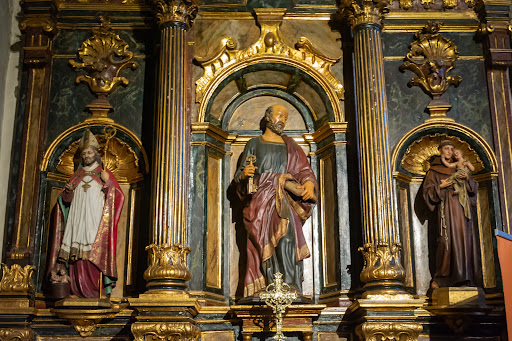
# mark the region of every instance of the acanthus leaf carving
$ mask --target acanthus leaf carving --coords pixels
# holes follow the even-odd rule
[[[28,293],[33,292],[34,288],[33,279],[32,277],[36,266],[31,265],[27,265],[23,268],[18,264],[14,264],[10,267],[2,262],[2,278],[0,282],[0,292],[11,292]]]

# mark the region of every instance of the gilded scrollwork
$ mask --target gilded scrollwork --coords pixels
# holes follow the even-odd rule
[[[420,323],[396,321],[398,322],[366,322],[356,327],[356,334],[359,336],[360,340],[369,341],[417,341],[420,333],[423,329]]]
[[[484,164],[474,149],[466,142],[457,137],[445,135],[447,134],[435,133],[437,134],[423,136],[422,138],[412,143],[407,150],[401,162],[401,167],[411,174],[424,176],[430,167],[429,160],[434,155],[439,155],[438,147],[442,140],[451,140],[455,148],[462,150],[466,159],[472,163],[475,168],[474,173],[478,173],[485,168]]]
[[[288,46],[282,39],[280,27],[284,11],[277,9],[257,9],[256,12],[261,29],[259,38],[257,42],[245,49],[237,49],[237,42],[232,38],[222,38],[220,49],[212,57],[204,58],[195,57],[204,70],[204,74],[196,83],[196,102],[203,103],[217,83],[227,74],[246,65],[260,62],[263,58],[268,61],[291,63],[320,76],[326,82],[325,86],[333,92],[332,101],[343,99],[344,91],[342,83],[331,71],[332,65],[339,61],[342,57],[331,58],[318,51],[307,38],[303,37],[296,43],[295,48]]]
[[[0,282],[0,292],[15,292],[24,293],[33,292],[34,288],[33,281],[32,277],[36,266],[31,265],[27,265],[24,267],[22,267],[18,264],[14,264],[10,267],[2,262],[2,278]]]
[[[132,325],[131,330],[136,341],[150,340],[155,340],[176,341],[180,340],[189,341],[198,340],[200,337],[200,330],[195,324],[184,322],[151,322],[145,323],[137,322]]]
[[[168,22],[179,22],[190,26],[195,18],[197,14],[199,7],[197,1],[193,0],[152,0],[153,5],[156,17],[159,24],[162,24]]]
[[[84,69],[87,74],[78,76],[75,81],[78,83],[83,82],[89,85],[90,90],[99,98],[92,102],[97,105],[100,104],[109,109],[110,105],[106,97],[115,90],[119,84],[128,85],[129,81],[125,77],[119,76],[120,72],[127,68],[137,69],[138,65],[133,61],[133,53],[128,50],[129,46],[123,39],[112,30],[109,18],[101,16],[101,24],[98,29],[94,29],[92,37],[83,42],[81,47],[78,50],[78,59],[81,61],[70,60],[69,63],[77,69]]]
[[[3,341],[28,341],[33,339],[33,332],[31,329],[11,328],[3,328],[1,329],[0,330],[0,340]]]
[[[448,76],[447,73],[455,67],[455,62],[459,56],[457,46],[439,33],[442,23],[428,21],[424,28],[415,34],[416,41],[411,44],[409,53],[406,55],[404,63],[400,67],[400,71],[410,70],[418,76],[411,79],[408,84],[410,86],[420,86],[422,90],[434,100],[438,100],[447,90],[451,85],[458,86],[461,81],[461,76]]]
[[[158,279],[180,279],[187,281],[191,278],[191,274],[187,266],[186,257],[190,251],[189,247],[178,244],[175,244],[171,246],[167,244],[155,245],[157,244],[152,244],[146,247],[148,253],[148,261],[149,265],[144,274],[144,279],[147,281]]]
[[[103,151],[102,160],[104,164],[115,176],[118,181],[132,183],[142,180],[142,176],[139,172],[139,161],[137,156],[133,150],[128,145],[117,138],[113,137],[108,141],[109,146],[105,150],[106,139],[104,135],[95,135],[100,145],[100,152]],[[77,153],[79,141],[74,141],[64,152],[59,158],[56,170],[60,173],[66,176],[71,176],[80,162],[80,158]]]

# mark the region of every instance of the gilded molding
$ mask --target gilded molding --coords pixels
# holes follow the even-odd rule
[[[152,2],[157,20],[159,25],[169,22],[179,22],[184,24],[188,27],[191,26],[198,12],[199,6],[196,0],[152,0]]]
[[[442,23],[428,21],[424,28],[415,34],[416,41],[411,44],[409,53],[406,55],[404,63],[399,67],[400,71],[409,70],[413,72],[418,76],[411,79],[408,84],[410,86],[420,86],[422,90],[434,100],[437,100],[446,92],[450,85],[458,86],[461,81],[461,76],[447,76],[448,72],[453,68],[459,54],[457,47],[454,43],[442,36],[439,32]]]
[[[23,268],[18,264],[14,264],[10,267],[2,262],[2,278],[0,282],[0,292],[5,292],[28,293],[33,292],[34,290],[33,278],[32,277],[36,266],[31,265],[27,265]]]
[[[24,31],[28,28],[42,28],[46,32],[53,32],[56,28],[56,24],[55,20],[48,16],[39,15],[37,16],[33,15],[31,16],[27,15],[25,19],[19,24],[20,31]]]
[[[33,331],[30,329],[7,328],[2,328],[1,330],[0,328],[0,340],[5,341],[29,341],[33,339]]]
[[[334,104],[344,97],[344,89],[342,83],[331,71],[331,66],[339,61],[341,57],[332,58],[324,55],[317,49],[312,44],[307,38],[303,37],[296,43],[296,48],[291,47],[286,44],[281,36],[280,27],[285,11],[281,9],[255,9],[261,29],[258,41],[244,50],[237,49],[237,42],[232,38],[222,38],[220,50],[211,57],[203,58],[196,57],[196,59],[204,69],[204,74],[196,83],[196,102],[200,103],[199,117],[198,121],[204,120],[204,114],[209,98],[223,79],[233,72],[249,65],[264,62],[275,62],[292,65],[304,70],[320,83],[329,96],[333,104],[337,121],[342,121],[341,109]]]
[[[422,325],[418,323],[399,321],[401,322],[366,322],[356,327],[356,334],[359,336],[360,340],[369,341],[379,341],[383,340],[390,341],[417,341],[420,333],[423,329]]]
[[[345,17],[352,29],[355,29],[358,25],[367,24],[382,26],[382,20],[385,14],[389,12],[388,2],[385,0],[365,0],[361,1],[349,0],[342,0],[339,6],[343,17]],[[399,1],[402,3],[403,0]]]
[[[108,148],[105,148],[106,138],[104,135],[95,135],[100,147],[100,151],[104,165],[114,174],[118,182],[130,183],[134,183],[142,180],[143,176],[139,171],[139,159],[131,147],[122,141],[115,137],[109,139]],[[72,175],[77,167],[80,161],[77,157],[77,152],[79,145],[79,141],[75,141],[60,155],[56,169],[59,172],[68,177]]]
[[[136,341],[153,340],[176,341],[180,340],[187,341],[197,340],[201,337],[200,329],[194,324],[186,322],[136,322],[131,327],[132,334],[134,335]]]
[[[437,133],[433,135],[426,135],[415,141],[409,146],[402,159],[401,164],[402,168],[408,172],[415,175],[425,175],[430,167],[429,161],[432,156],[439,155],[438,146],[442,140],[451,140],[455,148],[462,150],[466,159],[472,163],[475,168],[474,173],[478,173],[485,168],[484,164],[474,149],[466,142],[457,137],[445,135],[445,134]]]
[[[363,254],[364,260],[364,266],[360,276],[362,282],[367,283],[365,286],[366,291],[364,297],[369,297],[371,295],[401,294],[396,290],[391,291],[387,289],[376,290],[372,290],[370,295],[368,289],[372,286],[371,282],[386,281],[398,281],[403,283],[405,279],[405,271],[400,261],[400,256],[401,244],[398,243],[390,245],[387,243],[379,243],[376,245],[368,243],[358,249]]]
[[[119,76],[120,72],[127,68],[135,69],[139,66],[133,61],[133,53],[128,50],[129,46],[122,38],[113,31],[108,17],[101,16],[101,24],[98,29],[94,29],[92,37],[83,42],[81,47],[77,50],[79,62],[70,59],[69,62],[77,70],[84,69],[88,75],[81,75],[76,78],[77,83],[83,82],[87,84],[91,90],[98,98],[88,105],[98,109],[104,109],[97,113],[100,116],[106,116],[106,114],[111,108],[110,104],[107,99],[108,95],[115,91],[118,85],[128,85],[129,81],[124,77]],[[106,110],[104,115],[100,114]]]
[[[178,244],[171,245],[167,244],[160,244],[162,245],[151,244],[151,245],[145,247],[148,252],[148,261],[149,265],[144,274],[144,279],[148,281],[164,279],[175,279],[187,281],[191,278],[191,274],[187,266],[186,258],[190,251],[189,247]],[[186,288],[186,284],[182,285]]]

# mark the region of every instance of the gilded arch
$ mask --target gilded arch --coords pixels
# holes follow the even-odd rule
[[[295,69],[311,78],[318,86],[326,98],[326,102],[332,107],[333,121],[338,122],[344,122],[344,116],[340,103],[344,95],[344,90],[340,80],[331,71],[332,65],[339,61],[341,57],[331,58],[324,55],[315,48],[307,38],[302,37],[296,45],[297,48],[290,47],[283,40],[279,29],[285,10],[275,9],[257,9],[256,14],[261,28],[259,40],[245,50],[236,50],[237,42],[232,38],[223,38],[220,49],[213,57],[202,59],[196,57],[197,62],[205,69],[202,77],[196,81],[196,101],[199,105],[197,122],[205,122],[209,104],[215,93],[230,76],[245,69],[258,65],[282,65],[286,67]]]

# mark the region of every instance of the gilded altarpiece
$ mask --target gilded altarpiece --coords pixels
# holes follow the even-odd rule
[[[503,340],[503,294],[493,230],[506,228],[507,147],[503,113],[510,113],[510,90],[496,88],[507,76],[510,51],[490,49],[494,44],[510,47],[509,27],[494,17],[509,11],[507,5],[460,0],[343,1],[191,0],[45,0],[24,2],[23,40],[24,56],[14,143],[6,250],[0,293],[0,339],[122,339],[248,340],[239,302],[243,295],[245,233],[240,210],[230,185],[245,144],[261,132],[261,120],[269,104],[282,104],[290,113],[285,133],[295,139],[306,154],[319,183],[319,203],[303,229],[312,257],[305,260],[303,294],[314,302],[314,309],[295,307],[291,316],[299,316],[296,331],[285,333],[292,341],[313,338],[319,340],[422,340],[472,336],[486,340]],[[64,184],[77,166],[79,138],[88,127],[98,139],[106,166],[114,173],[126,198],[118,230],[118,284],[103,310],[85,309],[71,312],[50,297],[46,269],[50,213]],[[432,307],[429,232],[415,211],[415,200],[428,167],[428,159],[437,153],[437,145],[446,138],[463,151],[476,168],[474,175],[479,184],[475,220],[485,306],[474,312]],[[398,259],[404,271],[397,276],[401,292],[376,294],[366,297],[361,278],[364,263],[377,254],[362,248],[369,225],[363,208],[376,193],[363,197],[361,174],[377,168],[395,188],[385,195],[386,207],[396,207],[396,222],[385,221],[397,233],[396,244],[378,251],[389,259]],[[152,296],[144,278],[148,269],[146,245],[153,244],[150,257],[153,265],[175,256],[157,239],[178,233],[181,250],[180,257],[182,292],[174,289]],[[369,166],[364,159],[374,146],[359,140],[380,117],[387,117],[385,136],[369,136],[388,143],[389,159]],[[167,226],[152,215],[154,207],[179,207],[187,215],[177,220],[169,211],[161,214],[180,227]],[[169,202],[154,200],[160,189],[156,183],[179,185],[184,178],[188,185],[169,194]],[[422,53],[422,38],[448,47],[430,59]],[[445,86],[418,85],[429,76],[452,76]],[[173,161],[171,173],[155,171],[155,157]],[[364,114],[381,115],[371,122],[359,122],[364,105],[374,106]],[[276,329],[271,325],[262,327],[254,339],[270,337]],[[444,61],[444,65],[414,69],[413,63]],[[117,51],[110,56],[101,49],[111,42]],[[115,135],[108,139],[107,127],[115,127]],[[175,130],[165,131],[158,118]],[[497,106],[497,94],[506,94]],[[158,287],[160,278],[149,278]],[[103,45],[91,50],[87,45]]]

